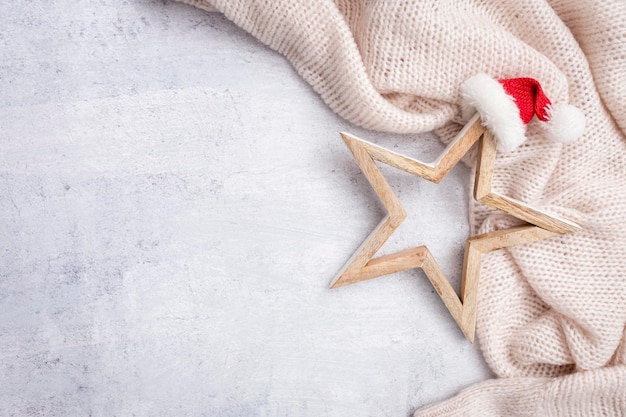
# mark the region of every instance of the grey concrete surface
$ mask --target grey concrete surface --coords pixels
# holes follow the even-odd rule
[[[446,398],[489,374],[477,347],[467,343],[423,274],[415,270],[332,291],[327,288],[334,274],[383,216],[382,207],[336,132],[344,130],[424,159],[434,158],[443,149],[433,135],[389,135],[359,129],[335,116],[282,58],[221,17],[173,2],[147,1],[37,0],[0,2],[0,388],[0,416],[405,416],[419,406]],[[386,167],[382,169],[407,208],[409,218],[383,249],[386,253],[426,243],[458,287],[463,242],[467,235],[468,170],[459,166],[438,186]]]

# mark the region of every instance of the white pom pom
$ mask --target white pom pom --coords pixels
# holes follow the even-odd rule
[[[526,127],[520,118],[519,109],[513,97],[507,94],[500,82],[485,74],[478,74],[466,80],[461,87],[461,106],[464,120],[468,120],[476,111],[481,115],[482,124],[492,132],[497,142],[498,151],[504,153],[512,152],[526,140]]]
[[[581,110],[569,104],[555,104],[548,111],[548,121],[542,124],[546,130],[547,137],[554,141],[562,143],[571,143],[575,141],[583,135],[585,127],[585,117]]]

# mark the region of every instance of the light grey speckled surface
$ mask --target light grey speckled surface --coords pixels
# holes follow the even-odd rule
[[[282,58],[221,17],[180,4],[145,0],[133,2],[41,0],[0,3],[0,416],[405,416],[419,406],[444,398],[489,375],[477,347],[469,345],[422,273],[413,271],[331,291],[327,287],[333,276],[381,218],[383,209],[336,132],[344,130],[424,159],[433,159],[443,148],[432,135],[384,135],[357,128],[335,116]],[[463,242],[467,234],[468,170],[459,166],[438,186],[384,166],[384,171],[409,213],[409,218],[384,248],[385,253],[427,243],[458,287]]]

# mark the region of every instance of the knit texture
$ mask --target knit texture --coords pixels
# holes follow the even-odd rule
[[[446,142],[459,131],[459,88],[463,81],[481,72],[496,78],[531,77],[537,79],[553,102],[569,102],[582,110],[587,120],[585,135],[575,143],[565,145],[549,141],[536,118],[527,126],[527,141],[512,153],[498,155],[493,186],[496,191],[567,217],[584,226],[584,231],[488,254],[483,261],[479,293],[477,335],[485,359],[498,378],[469,388],[446,402],[417,410],[416,416],[538,416],[614,416],[626,414],[626,232],[626,16],[626,2],[602,0],[526,0],[410,1],[250,0],[184,0],[202,8],[214,7],[234,22],[289,59],[303,78],[308,81],[334,111],[351,121],[368,128],[392,132],[423,132],[435,129]],[[474,233],[484,233],[516,224],[510,216],[473,202],[470,222]]]
[[[535,80],[531,78],[516,78],[514,79],[500,80],[506,93],[515,97],[520,112],[520,116],[524,124],[528,124],[535,114],[540,121],[548,121],[548,108],[552,104],[548,97],[544,95],[540,84]]]

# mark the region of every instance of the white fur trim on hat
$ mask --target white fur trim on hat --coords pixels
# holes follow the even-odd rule
[[[547,111],[549,120],[540,124],[545,128],[547,137],[554,141],[564,143],[571,143],[581,137],[584,132],[585,126],[585,117],[581,110],[574,106],[562,103],[551,106]]]
[[[502,152],[511,152],[524,142],[526,138],[525,134],[526,128],[520,117],[518,108],[513,98],[506,93],[502,85],[496,80],[486,74],[479,74],[466,80],[461,86],[461,105],[464,118],[469,118],[476,110],[481,116],[483,125],[489,129],[494,136],[498,145],[498,150]]]

